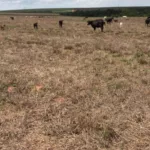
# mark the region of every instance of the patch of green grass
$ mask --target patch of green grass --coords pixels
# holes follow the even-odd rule
[[[107,127],[103,129],[102,135],[103,139],[111,143],[113,140],[118,138],[119,137],[115,131],[114,130],[114,129],[110,127]]]

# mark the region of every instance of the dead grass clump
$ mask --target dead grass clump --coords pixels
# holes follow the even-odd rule
[[[142,58],[138,59],[139,64],[144,65],[148,64],[147,60],[144,59],[146,58]]]
[[[41,45],[45,45],[45,43],[41,41],[37,42],[39,41],[27,41],[27,44],[32,44]]]
[[[141,80],[143,84],[148,85],[149,83],[148,79],[144,78],[141,79]]]
[[[103,133],[102,134],[104,135],[102,135],[104,139],[105,140],[111,143],[113,142],[111,141],[118,139],[119,136],[117,134],[111,127],[107,127],[103,129]]]
[[[69,50],[73,50],[74,49],[72,45],[66,45],[64,48],[64,49]]]
[[[135,59],[137,59],[137,62],[142,65],[146,65],[150,62],[148,62],[148,57],[146,57],[146,56],[142,51],[138,51],[134,56]]]
[[[112,80],[108,85],[108,89],[111,95],[112,94],[114,97],[116,95],[119,99],[119,96],[122,100],[122,98],[126,98],[126,97],[128,94],[129,93],[133,90],[131,90],[131,85],[127,82],[129,81],[123,80],[117,80],[119,81],[115,80]]]
[[[53,52],[55,54],[61,54],[62,53],[61,50],[57,49],[54,49]]]
[[[144,53],[141,51],[137,51],[135,55],[135,58],[139,58],[144,56]]]
[[[78,43],[75,43],[75,47],[79,48],[83,48],[82,47],[86,46],[86,43],[82,42]]]
[[[103,122],[100,122],[100,117],[96,116],[95,118],[91,112],[85,112],[84,114],[82,110],[78,111],[75,110],[75,108],[69,109],[68,110],[66,104],[63,104],[63,103],[59,105],[55,105],[55,104],[48,109],[45,115],[44,124],[45,124],[44,129],[44,134],[50,137],[50,138],[58,136],[56,137],[61,140],[64,137],[71,136],[69,135],[74,135],[75,139],[76,137],[80,137],[81,138],[85,133],[87,138],[87,140],[90,138],[92,143],[91,143],[93,146],[95,142],[98,144],[99,142],[99,148],[100,146],[102,148],[111,147],[112,144],[113,146],[113,142],[119,139],[119,137],[117,133],[110,127],[105,127],[103,124]],[[59,116],[62,116],[59,118],[59,120],[57,115],[59,112]],[[105,116],[102,118],[107,120],[107,117]],[[74,143],[75,148],[77,144],[78,143]],[[90,143],[86,143],[89,145],[86,145],[90,147]],[[77,112],[78,116],[75,115]],[[95,139],[95,141],[94,143],[93,139]],[[72,145],[68,145],[69,147]],[[98,146],[98,145],[96,145],[94,146]]]

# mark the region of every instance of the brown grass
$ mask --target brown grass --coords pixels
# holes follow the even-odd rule
[[[18,16],[13,22],[6,16],[0,16],[1,24],[6,24],[6,29],[0,32],[0,150],[107,150],[150,150],[150,28],[145,27],[144,22],[144,18],[129,18],[129,20],[123,20],[123,28],[120,29],[117,23],[112,24],[111,26],[107,25],[103,34],[98,29],[95,33],[92,28],[87,25],[83,18],[56,17],[44,18],[34,18]],[[59,19],[65,19],[65,24],[63,29],[59,29],[58,22]],[[32,24],[38,20],[40,27],[38,31],[33,30]]]

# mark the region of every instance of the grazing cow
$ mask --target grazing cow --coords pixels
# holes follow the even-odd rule
[[[121,29],[123,25],[123,22],[120,22],[119,25]]]
[[[126,16],[122,16],[122,18],[125,18],[123,19],[128,20],[128,17]]]
[[[37,22],[33,24],[34,29],[38,29],[38,23]]]
[[[118,19],[114,19],[114,22],[118,22]]]
[[[89,23],[86,25],[91,25],[92,26],[95,31],[96,29],[97,28],[101,28],[101,31],[102,33],[104,28],[105,22],[101,19],[97,20],[91,21],[86,22]]]
[[[59,27],[62,28],[63,24],[63,20],[60,20],[59,23]]]
[[[10,17],[11,20],[14,20],[14,17]]]
[[[111,24],[114,19],[113,17],[109,18],[107,18],[104,20],[108,23],[106,24]]]
[[[150,18],[147,18],[145,21],[145,23],[147,26],[147,28],[150,23]]]

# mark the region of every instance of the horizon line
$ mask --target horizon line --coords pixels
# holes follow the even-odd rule
[[[32,10],[36,9],[34,10],[39,9],[87,9],[94,8],[92,9],[101,8],[133,8],[138,7],[139,8],[146,7],[150,7],[150,6],[109,6],[107,7],[59,7],[53,8],[55,7],[43,8],[45,7],[41,8],[43,7],[39,8],[38,7],[36,8],[26,8],[16,9],[12,9],[0,10],[0,12],[3,11],[12,11],[27,10]]]

